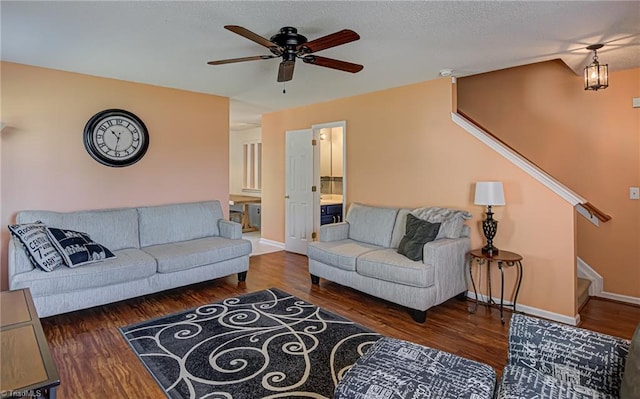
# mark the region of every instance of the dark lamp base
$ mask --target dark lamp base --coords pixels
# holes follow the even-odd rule
[[[482,223],[483,232],[487,240],[487,244],[482,248],[482,253],[486,253],[491,255],[496,254],[500,251],[497,248],[493,246],[493,240],[497,232],[498,221],[493,219],[493,214],[491,210],[491,205],[489,205],[486,213],[487,217]]]

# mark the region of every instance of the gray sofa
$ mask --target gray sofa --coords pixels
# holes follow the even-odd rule
[[[249,265],[251,242],[241,238],[242,233],[240,224],[225,220],[219,200],[148,207],[82,211],[66,213],[47,211],[20,211],[16,217],[16,224],[32,223],[38,220],[48,226],[88,233],[93,240],[105,246],[115,254],[115,258],[73,268],[61,266],[49,272],[34,268],[22,246],[15,238],[10,239],[8,259],[9,290],[29,288],[40,317],[44,317],[122,300],[151,293],[226,276],[237,273],[240,281],[244,281]]]
[[[470,249],[469,228],[462,223],[471,216],[466,212],[437,208],[405,209],[377,207],[354,203],[350,206],[345,222],[320,226],[319,240],[308,245],[308,265],[312,283],[318,284],[320,277],[355,289],[409,308],[412,316],[417,322],[425,322],[427,309],[460,294],[466,294],[467,286],[465,268],[467,253]],[[434,216],[431,220],[443,222],[435,241],[424,244],[422,261],[414,261],[396,252],[406,230],[406,220],[409,213]]]

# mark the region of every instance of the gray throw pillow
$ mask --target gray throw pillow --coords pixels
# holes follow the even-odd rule
[[[423,259],[423,248],[426,243],[435,240],[441,224],[439,223],[431,223],[418,218],[411,214],[408,214],[406,224],[406,233],[400,242],[397,252],[414,261],[419,261]]]
[[[626,361],[625,366],[620,393],[620,399],[636,399],[640,398],[640,323],[636,329],[631,341],[631,343]]]

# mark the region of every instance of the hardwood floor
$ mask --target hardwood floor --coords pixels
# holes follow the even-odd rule
[[[489,364],[499,373],[506,364],[508,324],[501,326],[498,310],[479,306],[476,314],[468,313],[467,308],[472,302],[453,299],[429,310],[426,323],[416,324],[404,308],[322,279],[319,286],[312,286],[307,269],[307,257],[283,252],[252,257],[247,281],[239,284],[235,275],[229,277],[104,306],[42,319],[42,324],[61,378],[57,398],[160,398],[164,397],[156,382],[126,343],[119,332],[119,327],[249,292],[275,287],[361,324],[382,334],[440,349]],[[630,339],[640,319],[640,307],[592,299],[582,311],[583,327]]]

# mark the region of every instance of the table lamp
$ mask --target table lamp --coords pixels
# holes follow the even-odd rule
[[[483,232],[487,240],[487,245],[482,248],[482,252],[492,254],[498,253],[498,249],[493,246],[493,239],[497,232],[497,227],[498,221],[494,220],[493,217],[492,206],[501,206],[505,205],[503,186],[502,182],[476,182],[475,195],[474,204],[479,205],[487,206],[486,218],[482,223]]]

